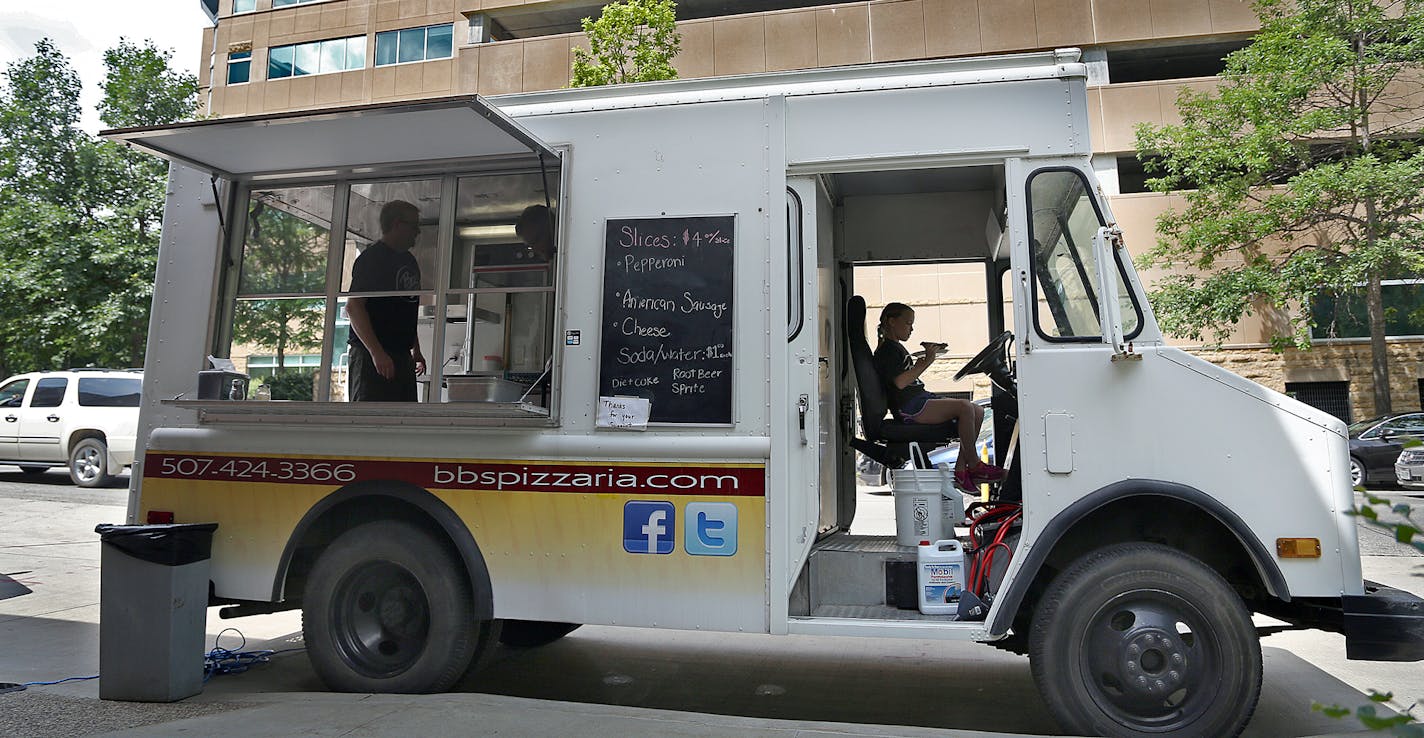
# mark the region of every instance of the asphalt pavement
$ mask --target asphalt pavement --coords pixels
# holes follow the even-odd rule
[[[604,736],[895,736],[1054,735],[1057,731],[1033,684],[1027,659],[978,644],[909,640],[723,634],[586,626],[554,644],[536,649],[497,648],[484,668],[468,676],[448,694],[422,696],[325,694],[301,647],[299,614],[285,613],[222,621],[209,610],[208,644],[285,651],[243,673],[214,677],[199,695],[168,705],[98,700],[97,681],[78,681],[0,694],[0,736],[240,734],[245,736],[462,734],[527,736],[561,734]],[[0,466],[0,573],[10,574],[35,592],[0,602],[0,682],[37,682],[98,673],[98,544],[93,526],[122,520],[127,494],[124,488],[79,491],[59,470],[34,478]],[[1310,711],[1312,701],[1360,706],[1369,688],[1394,692],[1396,708],[1424,698],[1424,669],[1420,665],[1345,661],[1342,638],[1313,630],[1272,635],[1263,640],[1266,671],[1262,699],[1246,736],[1306,736],[1357,732],[1360,725]],[[1424,591],[1424,558],[1375,531],[1361,529],[1366,577],[1418,593]],[[855,532],[893,532],[893,501],[887,496],[861,494]],[[1423,506],[1424,497],[1386,493]]]

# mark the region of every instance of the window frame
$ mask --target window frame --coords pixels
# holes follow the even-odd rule
[[[437,240],[436,269],[432,289],[420,289],[416,294],[434,293],[434,312],[448,311],[449,297],[459,293],[480,294],[498,292],[546,292],[550,295],[547,358],[551,362],[546,415],[503,413],[461,413],[456,403],[429,400],[411,405],[446,408],[449,415],[468,415],[472,423],[506,425],[527,419],[541,425],[559,426],[562,389],[558,370],[562,363],[563,342],[559,338],[565,322],[564,309],[565,259],[553,260],[549,288],[452,288],[446,285],[455,231],[456,185],[461,178],[518,174],[539,174],[538,164],[483,163],[477,160],[456,160],[397,167],[358,177],[348,175],[276,180],[242,181],[232,190],[234,221],[222,246],[228,266],[221,276],[221,289],[215,292],[214,321],[210,328],[212,355],[226,355],[233,343],[233,324],[247,233],[247,205],[254,190],[330,186],[334,188],[327,251],[324,316],[321,345],[321,367],[333,367],[343,348],[335,345],[337,323],[348,320],[339,313],[344,300],[350,296],[377,296],[396,293],[352,292],[342,288],[342,270],[351,190],[356,185],[424,179],[441,180],[442,208]],[[560,226],[567,185],[566,164],[562,164],[546,185],[559,188],[549,203],[555,210],[556,253],[562,253],[564,229]],[[326,371],[311,404],[320,404],[342,415],[363,416],[351,403],[331,401],[332,372]],[[427,373],[433,385],[444,377],[434,347],[421,346],[427,355]],[[431,341],[444,341],[446,322],[437,320]]]
[[[364,70],[366,66],[366,56],[364,52],[367,35],[357,35],[311,40],[305,42],[269,47],[267,55],[267,80],[290,79],[300,77],[334,74]],[[339,43],[342,47],[341,51],[343,60],[342,69],[325,70],[326,50],[328,44],[335,45]],[[315,59],[316,71],[298,73],[298,62],[305,53]],[[358,42],[363,50],[360,67],[354,67],[349,64],[351,45]],[[273,75],[273,64],[278,63],[277,56],[289,54],[287,74]]]
[[[247,84],[251,83],[251,68],[253,57],[253,52],[250,50],[242,52],[230,52],[227,57],[227,63],[225,79],[226,86],[233,86]],[[246,79],[240,82],[234,82],[232,78],[234,68],[245,65],[247,69],[246,75]]]
[[[376,33],[372,66],[375,68],[453,59],[455,55],[454,24],[451,22],[406,28],[390,29]],[[430,39],[430,29],[448,27],[450,34],[450,52],[447,56],[429,57]],[[401,51],[405,34],[414,31],[422,31],[421,58],[417,59],[401,60]],[[395,37],[394,61],[381,62],[382,37],[389,38]]]
[[[1034,229],[1032,186],[1035,178],[1040,175],[1056,172],[1068,172],[1078,177],[1084,187],[1084,193],[1092,206],[1100,229],[1108,223],[1102,205],[1094,193],[1091,181],[1084,171],[1076,167],[1059,165],[1036,168],[1030,171],[1024,180],[1025,216],[1030,277],[1030,300],[1033,329],[1038,337],[1050,343],[1073,344],[1104,343],[1101,326],[1099,295],[1084,281],[1093,299],[1092,304],[1099,329],[1095,334],[1078,336],[1053,336],[1048,334],[1040,318],[1040,279],[1042,275],[1033,253]],[[1123,333],[1123,341],[1132,341],[1140,335],[1146,325],[1145,316],[1136,291],[1122,262],[1121,251],[1114,250],[1113,257],[1122,286],[1129,297],[1136,319],[1136,325],[1132,331]],[[1076,266],[1083,273],[1083,264],[1080,259]],[[1092,249],[1093,245],[1090,241],[1085,248]],[[1124,292],[1119,291],[1119,301]]]

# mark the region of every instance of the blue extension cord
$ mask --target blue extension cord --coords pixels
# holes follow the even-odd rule
[[[277,654],[305,650],[302,647],[278,650],[243,651],[246,645],[246,638],[238,629],[230,627],[220,632],[214,639],[214,646],[204,657],[204,684],[213,676],[245,672],[255,664],[269,663],[271,657]],[[224,634],[230,631],[234,633],[241,639],[241,644],[234,650],[222,648],[219,643]]]

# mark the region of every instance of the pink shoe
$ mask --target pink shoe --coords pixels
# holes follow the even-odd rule
[[[982,463],[976,465],[967,469],[968,475],[973,481],[980,482],[997,482],[1002,480],[1006,477],[1007,473],[1003,468],[993,465]]]
[[[977,494],[979,490],[971,472],[967,468],[960,470],[958,469],[954,471],[953,478],[954,484],[960,489],[966,492]]]

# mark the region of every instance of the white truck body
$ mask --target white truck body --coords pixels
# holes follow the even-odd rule
[[[1365,596],[1354,520],[1343,422],[1166,344],[1130,260],[1110,236],[1113,219],[1091,169],[1085,70],[1073,50],[1022,56],[884,65],[515,95],[488,100],[445,100],[114,132],[110,135],[173,161],[145,375],[140,436],[146,451],[133,476],[130,523],[163,510],[182,522],[219,522],[211,561],[215,597],[254,610],[301,606],[303,578],[334,536],[376,513],[348,506],[380,497],[425,513],[461,553],[484,620],[583,623],[744,632],[995,640],[1026,637],[1038,603],[1057,575],[1096,547],[1144,541],[1184,552],[1216,571],[1252,608],[1289,616],[1301,600],[1334,603]],[[353,183],[402,176],[448,177],[484,171],[503,161],[539,162],[558,223],[547,401],[533,413],[439,401],[402,406],[328,402],[266,403],[191,399],[206,355],[227,349],[224,281],[249,194],[265,187],[332,184],[334,233]],[[1009,321],[989,309],[990,335],[1009,328],[1018,406],[996,433],[1000,450],[1015,442],[1023,527],[985,620],[965,621],[907,611],[885,603],[885,560],[913,559],[913,551],[845,535],[854,514],[853,422],[845,311],[854,264],[982,262],[991,299],[1012,302]],[[599,423],[609,359],[601,354],[610,271],[610,219],[733,218],[729,422],[653,423],[636,432]],[[1044,276],[1068,251],[1041,250],[1053,226],[1098,236],[1069,246],[1102,273],[1079,272],[1092,305],[1043,294],[1080,278]],[[656,539],[665,520],[673,544],[666,556],[632,552],[625,529],[634,504],[667,501],[672,517],[649,517],[642,530]],[[731,516],[732,552],[697,556],[692,521],[701,509]],[[341,290],[331,279],[323,365],[342,353],[330,331]],[[1317,556],[1283,559],[1278,540],[1318,540]],[[439,227],[442,250],[456,239],[447,202]],[[839,551],[889,550],[854,563],[836,563]],[[1076,721],[1056,712],[1070,726],[1113,732],[1112,724]],[[330,275],[339,271],[341,239],[332,237]],[[447,307],[457,301],[432,287],[421,293]],[[1056,197],[1062,217],[1033,220]],[[338,507],[352,520],[322,519]],[[1014,402],[1003,386],[994,403]]]

